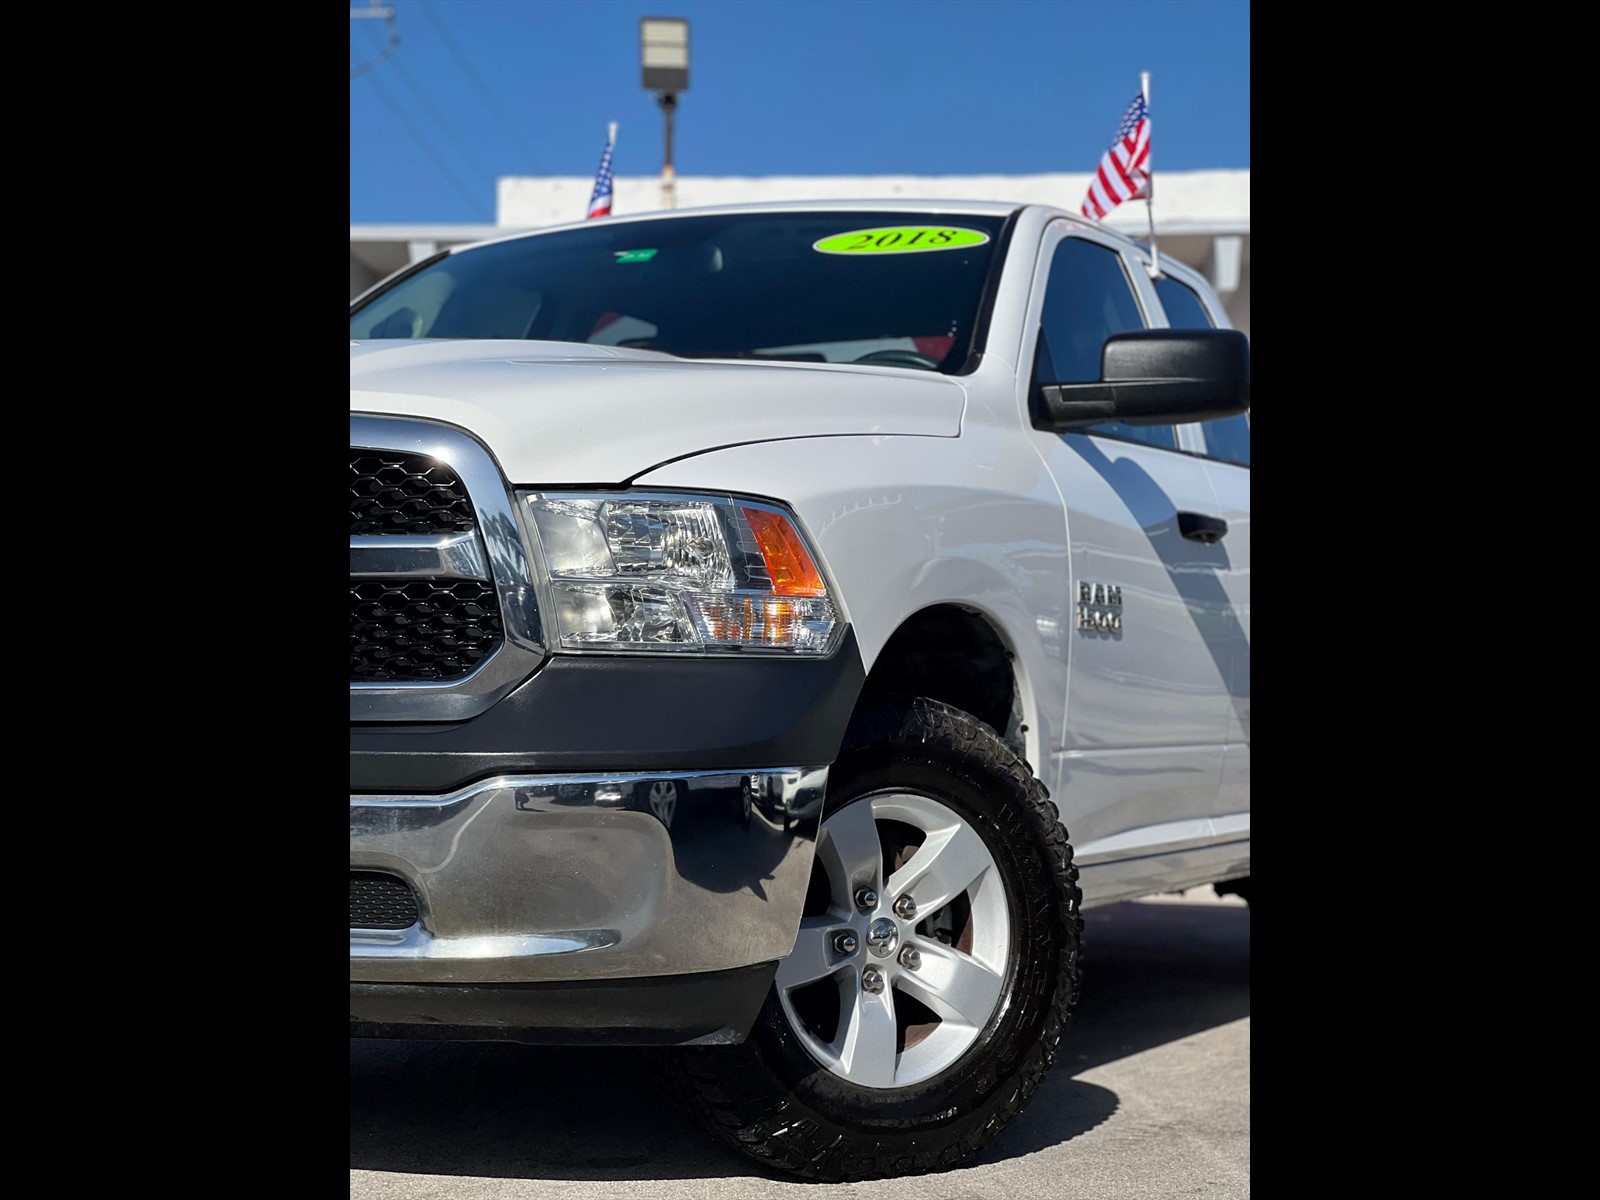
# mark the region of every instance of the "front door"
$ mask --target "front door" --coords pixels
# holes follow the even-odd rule
[[[1094,899],[1097,878],[1116,891],[1159,890],[1184,852],[1212,843],[1230,718],[1231,604],[1221,577],[1228,567],[1228,540],[1210,541],[1220,512],[1204,459],[1180,451],[1175,428],[1106,425],[1063,434],[1031,429],[1031,435],[1064,497],[1070,554],[1069,681],[1062,741],[1055,764],[1056,794]],[[1084,382],[1099,379],[1101,350],[1108,335],[1159,323],[1149,319],[1150,293],[1132,275],[1142,268],[1111,240],[1086,231],[1064,231],[1043,244],[1033,308],[1037,318],[1035,382]]]

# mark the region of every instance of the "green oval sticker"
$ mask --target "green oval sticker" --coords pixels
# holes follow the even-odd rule
[[[981,231],[957,227],[927,225],[920,226],[886,227],[851,231],[823,238],[814,243],[813,251],[830,254],[874,254],[911,253],[953,249],[984,244],[990,240],[989,235]]]

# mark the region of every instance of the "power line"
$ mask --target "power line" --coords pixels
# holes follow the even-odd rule
[[[394,101],[375,73],[368,73],[366,77],[382,101],[417,144],[445,177],[452,183],[463,198],[487,219],[492,219],[481,203],[461,181],[443,158],[438,154],[416,126]]]
[[[507,133],[527,157],[535,173],[543,173],[534,154],[516,131],[514,123],[473,67],[453,37],[433,10],[429,0],[421,0],[420,6],[424,14],[436,29],[458,65],[479,90],[488,106],[498,119]]]
[[[446,138],[456,149],[458,154],[494,186],[495,177],[465,145],[445,119],[428,99],[399,58],[394,57],[393,65],[412,95],[429,114]],[[370,24],[366,28],[375,45],[381,45],[376,32]]]

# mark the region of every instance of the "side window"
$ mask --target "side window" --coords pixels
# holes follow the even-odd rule
[[[1144,329],[1145,322],[1120,255],[1109,248],[1071,236],[1059,242],[1050,267],[1041,322],[1041,338],[1035,364],[1035,384],[1091,382],[1099,380],[1103,345],[1113,333]],[[1175,450],[1176,434],[1171,426],[1129,426],[1116,422],[1087,428],[1084,432],[1108,435]]]
[[[1196,292],[1188,286],[1169,276],[1155,282],[1156,291],[1171,327],[1175,329],[1199,329],[1212,328],[1214,324]],[[1201,425],[1208,456],[1245,466],[1249,466],[1249,424],[1247,415],[1241,415],[1205,422]]]

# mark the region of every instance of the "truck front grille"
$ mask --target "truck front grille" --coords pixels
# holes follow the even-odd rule
[[[486,711],[533,674],[545,656],[526,529],[517,498],[487,446],[464,430],[432,420],[352,412],[350,419],[350,697],[352,722],[463,721]],[[352,403],[358,403],[357,374],[353,367]]]
[[[364,574],[353,566],[350,584],[350,678],[353,683],[446,682],[469,675],[499,648],[503,634],[498,596],[485,571],[474,568],[455,574],[440,574],[421,566],[409,575],[386,577],[380,570]],[[352,548],[361,543],[372,549],[415,547],[476,532],[476,517],[465,486],[456,469],[434,458],[416,453],[354,447],[350,448],[350,505]]]
[[[353,578],[350,582],[350,679],[374,681],[450,680],[470,673],[500,646],[502,626],[494,585],[482,580]]]
[[[466,490],[456,472],[447,465],[424,455],[352,447],[350,451],[350,510],[352,535],[394,534],[423,536],[472,530],[475,525],[475,514]]]

